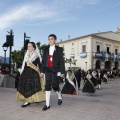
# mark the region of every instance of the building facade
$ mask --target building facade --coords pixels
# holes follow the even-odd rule
[[[85,70],[92,69],[111,69],[115,68],[120,69],[120,29],[119,29],[115,32],[110,31],[106,32],[102,32],[91,34],[85,36],[77,37],[79,38],[70,39],[70,35],[68,38],[68,40],[58,42],[57,45],[64,48],[64,53],[65,59],[77,60],[76,63],[76,65],[67,63],[65,64],[67,70],[70,66],[73,67],[80,68]]]

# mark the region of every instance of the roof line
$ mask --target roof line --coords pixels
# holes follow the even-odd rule
[[[102,38],[104,39],[114,41],[112,40],[114,39],[107,38],[100,36],[94,34],[93,36],[95,37]],[[116,40],[113,40],[116,42],[120,42],[120,41]]]
[[[86,35],[85,35],[78,37],[66,40],[55,43],[57,44],[65,42],[71,41],[82,38],[92,36],[98,34],[105,33],[114,32],[112,31],[108,31],[106,32],[94,33]]]

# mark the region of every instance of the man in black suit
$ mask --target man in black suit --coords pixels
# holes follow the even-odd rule
[[[81,69],[78,69],[78,71],[76,71],[75,76],[77,80],[78,86],[79,91],[80,90],[81,78]]]
[[[103,75],[101,71],[99,69],[97,75],[97,82],[99,91],[101,88],[101,83],[103,79]]]
[[[45,73],[45,79],[46,83],[45,87],[46,95],[46,104],[43,108],[43,112],[44,111],[50,108],[50,100],[51,90],[53,87],[53,90],[57,93],[58,97],[58,105],[61,105],[62,103],[62,99],[61,92],[59,86],[59,81],[60,77],[63,78],[65,73],[65,67],[63,55],[63,49],[55,45],[57,37],[55,36],[57,35],[52,34],[48,36],[48,41],[50,46],[45,49],[43,55],[42,62],[41,75],[42,78]]]

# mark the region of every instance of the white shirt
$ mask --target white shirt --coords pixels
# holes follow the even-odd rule
[[[49,55],[53,55],[55,49],[55,45],[51,46],[49,48]]]
[[[100,77],[100,73],[98,73],[99,75],[99,79]]]

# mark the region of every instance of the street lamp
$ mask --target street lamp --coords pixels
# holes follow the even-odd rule
[[[87,70],[87,62],[85,62],[86,64],[86,72]]]
[[[9,45],[5,42],[2,47],[3,47],[4,53],[5,51],[4,60],[4,64],[6,64],[6,52],[8,49]]]
[[[1,70],[2,62],[2,58],[0,58],[0,68]]]
[[[23,57],[24,59],[25,50],[25,46],[26,42],[25,44],[26,41],[29,42],[29,40],[31,37],[26,36],[26,33],[24,33],[24,42],[23,53]],[[26,38],[27,38],[27,39],[26,40]]]

